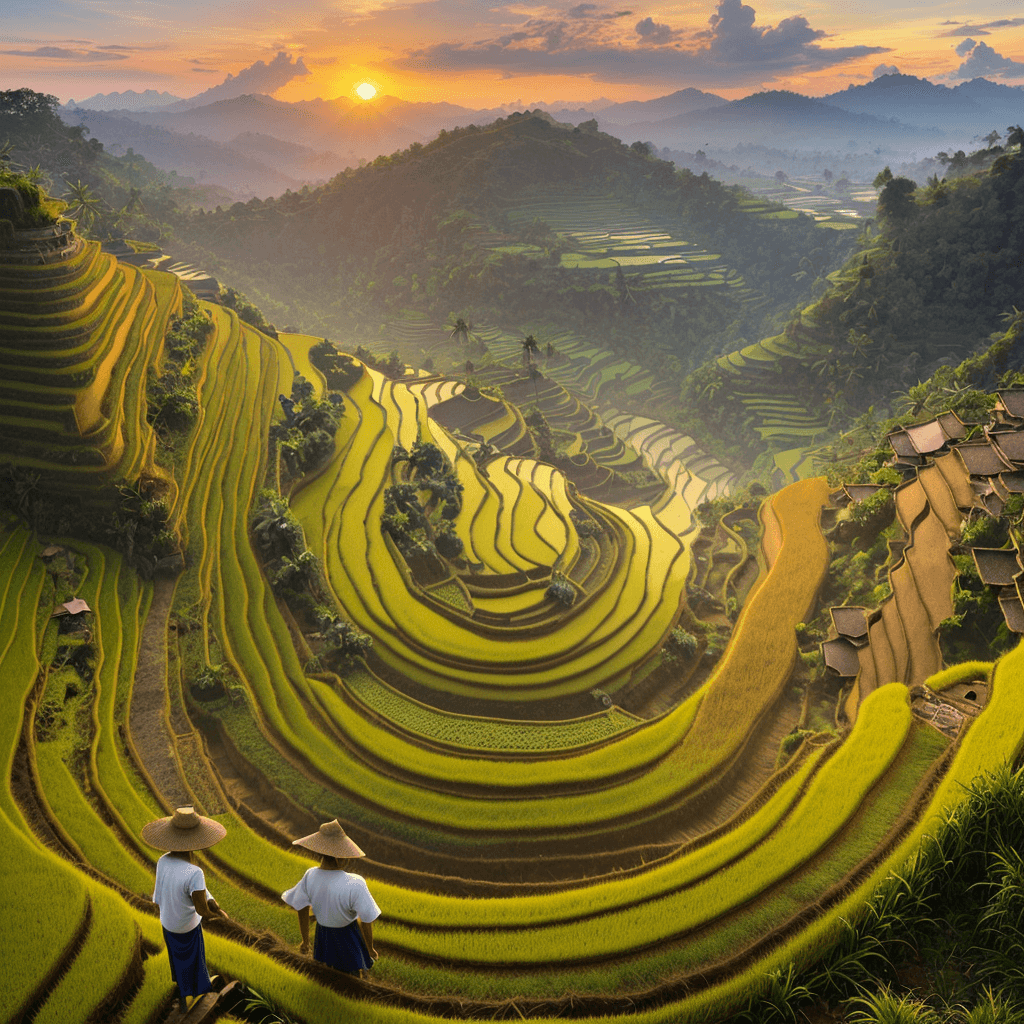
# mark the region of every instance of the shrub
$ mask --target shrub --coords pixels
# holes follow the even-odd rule
[[[595,519],[582,510],[575,508],[570,511],[570,518],[576,530],[579,537],[591,537],[599,535],[604,532],[601,524]]]
[[[547,596],[559,601],[564,605],[568,607],[574,604],[576,597],[576,592],[574,588],[567,578],[562,574],[556,571],[552,573],[552,577],[546,592]]]
[[[463,542],[455,533],[451,525],[445,522],[445,527],[436,532],[434,540],[436,549],[441,556],[448,559],[458,558],[463,552],[464,547]]]
[[[677,626],[671,632],[665,647],[665,654],[672,660],[681,657],[691,658],[697,653],[699,642],[696,636],[682,628]]]

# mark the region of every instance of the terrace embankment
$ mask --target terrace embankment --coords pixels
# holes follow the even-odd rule
[[[77,242],[48,262],[24,259],[11,252],[0,252],[0,372],[4,407],[0,415],[0,435],[9,462],[27,472],[42,473],[36,485],[41,490],[73,492],[77,499],[89,498],[99,482],[122,477],[134,480],[142,474],[161,475],[153,460],[155,445],[152,429],[146,421],[144,399],[146,374],[159,360],[167,321],[181,306],[181,288],[169,276],[125,266],[100,251],[98,243]]]

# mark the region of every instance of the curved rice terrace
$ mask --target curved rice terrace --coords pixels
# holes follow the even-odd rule
[[[567,369],[588,388],[563,384],[532,396],[600,494],[603,471],[636,466],[639,454],[672,485],[616,503],[596,498],[520,445],[533,382],[506,376],[501,400],[436,377],[392,381],[362,364],[346,387],[332,451],[291,481],[265,442],[295,368],[308,369],[317,396],[332,390],[309,362],[313,338],[263,335],[220,306],[204,305],[212,329],[195,362],[199,417],[178,445],[167,495],[188,555],[184,567],[144,582],[123,554],[67,536],[38,537],[10,519],[0,531],[0,740],[7,768],[0,794],[0,831],[11,884],[24,895],[5,915],[4,1019],[161,1021],[173,997],[158,921],[147,902],[156,854],[138,839],[142,824],[184,800],[226,825],[228,839],[200,857],[210,888],[237,924],[206,936],[210,969],[248,983],[296,1021],[355,1020],[387,1024],[434,1018],[708,1020],[743,1006],[769,969],[812,960],[888,870],[900,865],[979,771],[1017,756],[1024,744],[1021,650],[994,664],[987,707],[951,739],[913,711],[906,683],[946,684],[932,635],[953,570],[946,550],[961,516],[964,474],[945,464],[926,467],[894,495],[905,544],[891,570],[893,607],[904,645],[886,632],[896,671],[882,668],[882,645],[852,692],[844,729],[815,730],[780,759],[780,742],[805,720],[790,687],[799,662],[795,628],[814,614],[831,556],[821,525],[830,492],[820,478],[797,481],[743,516],[726,517],[707,538],[708,562],[694,566],[688,509],[722,479],[701,478],[683,440],[657,422],[606,413],[603,424],[581,398],[626,370],[584,371],[585,346],[559,338]],[[289,840],[336,816],[371,854],[364,868],[384,915],[375,933],[382,956],[369,981],[340,979],[296,956],[296,917],[277,897],[307,866]],[[122,393],[124,452],[154,451],[141,398],[128,399],[127,375],[161,355],[168,318],[181,299],[173,278],[119,268],[68,309],[77,348],[102,355],[101,332],[117,363],[97,405],[111,416]],[[278,483],[324,575],[307,591],[374,639],[366,658],[325,668],[309,602],[288,600],[249,525],[264,488]],[[462,545],[447,558],[427,554],[381,530],[400,484],[441,522],[421,459],[427,443],[443,457],[433,471],[462,486],[449,529]],[[726,650],[706,672],[666,648],[687,609],[689,576],[711,591],[743,594]],[[656,715],[625,710],[653,671],[695,679],[690,691]],[[87,632],[53,613],[74,595],[88,602]],[[759,563],[756,581],[735,587],[742,566]],[[498,353],[520,341],[495,334],[486,343]],[[570,603],[548,592],[557,578],[572,590]]]
[[[833,230],[851,230],[859,227],[858,220],[874,214],[877,201],[877,189],[865,183],[850,183],[850,189],[844,193],[824,188],[816,178],[794,177],[782,182],[766,186],[763,179],[749,179],[742,182],[755,198],[741,201],[742,207],[761,217],[775,219],[791,217],[799,212],[812,216],[821,227]],[[775,204],[780,204],[788,209],[783,214]]]
[[[694,287],[732,289],[744,302],[758,300],[741,275],[717,254],[672,235],[617,198],[595,191],[553,186],[530,189],[529,196],[514,201],[508,212],[509,219],[514,225],[527,226],[538,220],[544,223],[574,251],[562,253],[561,267],[583,271],[629,271],[631,290],[677,291]],[[495,252],[528,255],[535,247],[520,245],[488,246]]]
[[[499,386],[503,395],[527,407],[537,407],[555,430],[568,434],[566,452],[574,456],[585,454],[599,465],[623,472],[635,471],[637,457],[667,483],[660,502],[659,519],[682,536],[690,525],[689,510],[709,499],[728,493],[737,478],[692,438],[652,418],[619,411],[617,404],[652,406],[672,398],[672,386],[656,379],[653,373],[571,332],[541,332],[542,347],[535,364],[544,377],[534,383],[523,368],[522,341],[524,334],[478,324],[473,328],[471,356],[484,346],[487,360],[471,374],[480,383]],[[419,361],[429,357],[437,365],[448,365],[464,351],[449,336],[450,332],[420,315],[407,314],[407,319],[387,323],[379,348],[396,344]],[[480,420],[489,403],[484,400],[480,416],[445,417],[442,422],[459,423],[473,438],[499,444],[503,451],[514,451],[525,431],[497,438],[476,428],[497,418],[497,407],[488,421]],[[623,443],[607,444],[609,430]],[[684,499],[678,503],[670,500],[672,492]],[[549,341],[554,353],[545,355]]]

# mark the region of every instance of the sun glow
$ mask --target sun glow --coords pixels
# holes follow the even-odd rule
[[[365,101],[372,100],[377,94],[377,90],[375,86],[368,82],[363,82],[356,87],[355,91],[358,96]]]

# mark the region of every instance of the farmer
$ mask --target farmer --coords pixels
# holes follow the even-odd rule
[[[348,872],[352,859],[366,855],[349,837],[336,819],[320,826],[319,831],[292,842],[321,856],[320,865],[309,868],[296,886],[282,894],[282,900],[298,912],[301,941],[300,952],[309,953],[309,919],[311,910],[316,919],[316,927],[313,954],[314,959],[345,973],[360,974],[371,967],[377,956],[373,943],[372,922],[380,916],[380,910],[370,894],[363,876]]]
[[[158,859],[152,901],[159,906],[161,923],[168,952],[172,979],[178,986],[180,1011],[187,1012],[204,993],[211,991],[212,985],[206,964],[202,921],[230,920],[206,889],[204,871],[195,864],[194,851],[208,849],[225,837],[226,831],[222,825],[199,814],[190,806],[178,808],[173,816],[150,821],[142,830],[142,838],[150,846],[167,852]]]

